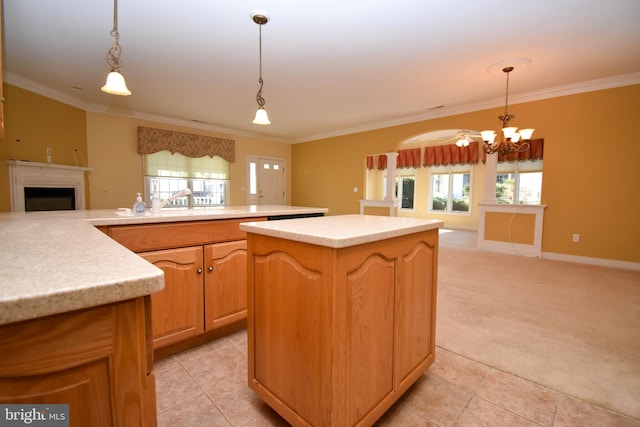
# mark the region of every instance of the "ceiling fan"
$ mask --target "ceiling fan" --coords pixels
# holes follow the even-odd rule
[[[468,130],[464,130],[459,131],[456,136],[449,139],[452,140],[456,140],[456,145],[459,147],[465,147],[469,145],[472,141],[477,140],[482,141],[482,137],[480,132]]]

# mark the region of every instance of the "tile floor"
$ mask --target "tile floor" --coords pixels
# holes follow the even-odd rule
[[[511,375],[437,347],[436,361],[409,390],[378,422],[378,426],[513,426],[640,427],[640,420],[635,420],[542,386]],[[247,369],[246,330],[236,333],[156,362],[155,366],[157,395],[158,425],[162,427],[228,426],[288,426],[286,422],[260,400],[247,386]]]
[[[503,427],[519,426],[586,427],[640,427],[640,420],[632,419],[529,381],[525,380],[456,354],[436,346],[436,361],[394,406],[375,425],[410,427],[480,426]],[[246,330],[236,333],[156,362],[155,367],[156,378],[158,422],[159,427],[232,426],[288,426],[286,422],[258,398],[247,386],[247,357]],[[475,247],[475,232],[453,232],[441,230],[440,245]]]

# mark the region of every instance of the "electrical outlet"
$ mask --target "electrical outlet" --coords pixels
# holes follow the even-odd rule
[[[358,187],[353,187],[353,192],[356,193],[358,192]]]
[[[52,159],[52,151],[50,147],[47,147],[46,151],[46,155],[47,163],[51,163]]]
[[[573,234],[572,237],[572,242],[578,243],[580,240],[580,235],[578,234]]]

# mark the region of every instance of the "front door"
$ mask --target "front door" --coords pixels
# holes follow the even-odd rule
[[[284,169],[284,160],[260,158],[258,162],[258,204],[265,205],[285,205],[284,178],[285,171]]]
[[[257,157],[248,156],[248,170],[249,190],[247,196],[247,204],[252,205],[284,205],[286,200],[285,181],[285,160],[278,158]]]

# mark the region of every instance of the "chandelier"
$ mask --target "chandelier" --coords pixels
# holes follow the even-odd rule
[[[257,93],[256,99],[258,106],[255,117],[252,123],[262,125],[267,125],[271,124],[266,111],[264,108],[265,101],[262,95],[263,84],[262,73],[262,38],[261,34],[262,26],[268,22],[269,19],[265,12],[256,11],[251,14],[252,19],[259,27],[259,77],[258,81],[259,85],[259,89]]]
[[[118,71],[123,66],[121,59],[120,61],[121,48],[119,44],[119,35],[117,21],[117,0],[114,0],[114,23],[113,28],[110,33],[114,38],[114,42],[107,52],[106,59],[107,64],[112,68],[107,77],[106,84],[100,89],[104,92],[115,95],[127,96],[132,94],[127,87],[123,75]]]
[[[511,153],[522,152],[528,150],[530,146],[529,141],[535,129],[529,128],[520,130],[516,127],[509,126],[509,121],[516,117],[508,112],[509,78],[509,73],[514,70],[514,66],[507,66],[501,70],[507,74],[506,84],[505,107],[505,114],[497,117],[502,123],[500,139],[496,140],[497,135],[495,131],[491,130],[486,130],[481,132],[482,138],[484,142],[483,149],[488,154],[498,153],[501,155],[506,155]]]

